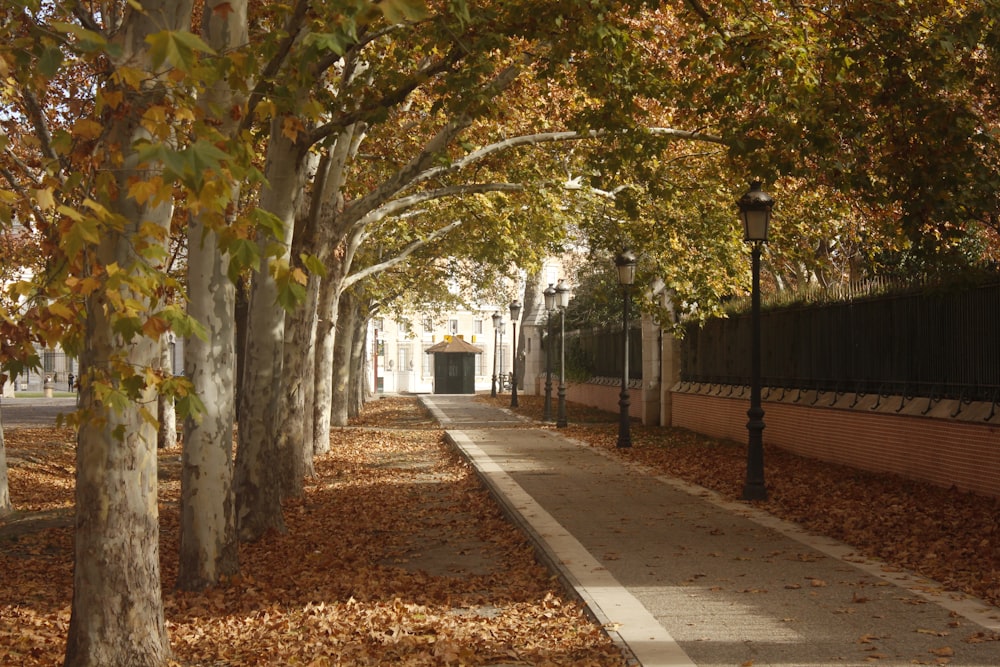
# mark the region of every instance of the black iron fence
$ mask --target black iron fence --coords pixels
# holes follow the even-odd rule
[[[859,299],[841,303],[763,311],[761,319],[762,353],[762,381],[765,386],[824,391],[996,401],[1000,395],[1000,284],[953,290],[924,290],[920,293]],[[681,381],[747,385],[750,373],[750,315],[746,314],[687,326],[682,344]]]
[[[566,332],[566,354],[567,376],[572,379],[584,381],[592,377],[621,378],[622,370],[623,335],[620,324],[616,329],[585,329]],[[629,329],[629,380],[640,380],[642,376],[642,330],[634,327]]]

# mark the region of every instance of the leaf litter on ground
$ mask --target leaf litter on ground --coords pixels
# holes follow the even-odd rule
[[[505,517],[471,470],[443,441],[443,432],[413,398],[387,398],[369,403],[360,419],[331,432],[332,453],[316,458],[317,475],[307,480],[305,496],[283,504],[289,532],[240,546],[241,573],[224,585],[196,593],[175,590],[179,523],[179,449],[160,451],[161,564],[165,613],[176,665],[219,667],[229,665],[545,665],[620,666],[626,663],[618,648],[536,560],[530,543]],[[61,665],[72,594],[73,433],[64,429],[24,428],[5,432],[12,499],[18,511],[0,521],[0,664]]]

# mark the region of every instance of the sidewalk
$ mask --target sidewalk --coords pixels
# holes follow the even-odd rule
[[[555,429],[527,428],[520,417],[478,403],[470,396],[421,395],[421,399],[448,431],[449,440],[470,460],[507,510],[534,540],[540,552],[580,596],[613,637],[645,667],[661,665],[823,667],[831,666],[942,664],[970,667],[1000,666],[1000,641],[981,641],[1000,631],[1000,610],[972,600],[933,595],[936,583],[904,572],[883,572],[879,565],[852,554],[852,549],[828,539],[810,536],[745,504],[722,501],[710,492],[622,462],[605,453],[564,438]]]

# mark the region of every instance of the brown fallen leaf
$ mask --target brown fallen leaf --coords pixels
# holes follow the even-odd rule
[[[466,664],[626,665],[621,652],[536,560],[529,541],[507,519],[470,468],[444,444],[442,434],[413,398],[389,398],[369,403],[357,425],[331,431],[331,453],[315,458],[316,476],[306,480],[304,498],[285,504],[288,533],[240,546],[241,573],[214,589],[192,594],[175,590],[179,529],[180,467],[177,450],[160,452],[159,498],[163,601],[175,665],[310,665],[317,667],[363,664],[447,665]],[[73,433],[55,429],[15,429],[4,432],[12,500],[20,510],[49,513],[22,527],[16,541],[2,539],[11,526],[0,522],[0,663],[31,667],[62,664],[72,591],[72,521],[51,522],[51,512],[72,514],[75,453]],[[20,654],[14,659],[7,651],[14,646]]]
[[[924,634],[941,637],[948,636],[950,633],[946,631],[938,631],[920,628],[915,631],[920,634]]]
[[[939,648],[929,649],[928,652],[934,655],[942,657],[950,657],[954,655],[954,650],[949,646],[945,646]]]

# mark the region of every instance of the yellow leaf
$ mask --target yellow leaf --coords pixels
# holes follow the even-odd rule
[[[148,75],[143,70],[129,67],[121,67],[116,70],[112,76],[113,80],[133,89],[139,89],[143,81]]]
[[[148,108],[143,115],[144,121],[160,124],[166,121],[167,116],[166,109],[163,105],[155,105]]]
[[[85,277],[80,283],[78,291],[81,295],[86,296],[91,294],[100,287],[100,281],[93,277]]]
[[[54,194],[52,189],[48,188],[44,188],[42,189],[38,189],[34,191],[35,199],[40,209],[47,210],[52,209],[55,205]]]
[[[282,134],[293,141],[295,141],[299,132],[303,131],[303,126],[300,120],[296,117],[290,116],[286,116],[283,122]]]
[[[160,335],[169,330],[169,323],[164,319],[157,317],[151,317],[143,323],[142,328],[143,334],[149,338],[155,339],[159,339]]]
[[[58,302],[54,302],[49,305],[48,309],[50,313],[64,320],[71,320],[74,318],[74,314],[72,310],[63,304]]]
[[[99,104],[105,108],[116,109],[120,106],[124,98],[123,92],[120,90],[113,90],[107,89],[100,92],[98,99]],[[102,107],[98,106],[98,111],[102,110]]]
[[[128,194],[140,205],[144,205],[156,195],[160,187],[159,183],[148,180],[140,180],[130,184],[128,188]]]
[[[77,121],[73,126],[71,131],[72,135],[84,139],[95,139],[100,136],[104,129],[102,124],[96,121],[86,118],[84,118]]]
[[[174,118],[179,121],[195,121],[195,115],[193,109],[187,107],[179,106],[174,109]]]

